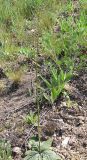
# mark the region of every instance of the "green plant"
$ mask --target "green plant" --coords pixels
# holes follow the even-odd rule
[[[46,142],[41,142],[41,135],[40,120],[40,109],[39,100],[38,95],[39,97],[38,92],[38,67],[37,63],[38,65],[37,61],[38,63],[39,46],[39,40],[38,33],[35,39],[34,38],[35,42],[36,46],[35,45],[36,49],[36,53],[37,53],[35,56],[35,60],[36,64],[35,62],[36,79],[36,105],[38,113],[37,118],[38,116],[38,122],[37,120],[38,124],[37,126],[38,132],[38,142],[33,141],[31,145],[31,150],[26,152],[26,157],[23,159],[28,160],[30,159],[33,160],[35,159],[36,160],[48,160],[46,159],[51,160],[51,159],[54,160],[58,160],[60,159],[59,155],[58,157],[55,152],[54,152],[50,149],[52,142],[51,140],[50,140]]]
[[[0,140],[0,160],[12,160],[12,155],[11,157],[12,153],[11,147],[10,143],[3,140]]]
[[[37,126],[37,122],[38,118],[36,114],[34,112],[30,111],[30,114],[29,114],[24,118],[25,122],[29,124],[34,124],[32,125]]]
[[[39,150],[39,145],[38,141],[31,140],[29,143],[31,146],[31,150],[27,151],[26,152],[26,158],[25,156],[24,160],[61,160],[61,157],[56,154],[52,149],[51,144],[52,146],[52,139],[49,139],[49,140],[41,142],[40,145],[40,153]]]
[[[19,52],[24,55],[28,58],[32,59],[33,58],[35,57],[35,54],[33,49],[28,48],[24,48],[22,47]]]
[[[46,99],[47,99],[49,103],[53,104],[63,90],[65,85],[70,79],[72,76],[72,72],[64,72],[62,69],[58,74],[58,69],[57,69],[53,67],[51,67],[51,71],[50,80],[48,80],[45,78],[41,76],[40,76],[44,83],[45,87],[41,87],[42,91],[43,89],[43,94],[45,98]]]

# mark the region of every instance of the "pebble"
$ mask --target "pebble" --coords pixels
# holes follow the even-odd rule
[[[18,155],[21,154],[21,148],[17,147],[14,147],[12,151],[14,151],[12,152]]]
[[[67,106],[66,102],[63,102],[61,103],[63,107],[66,107]]]
[[[62,142],[62,145],[65,149],[69,141],[70,137],[66,137]]]

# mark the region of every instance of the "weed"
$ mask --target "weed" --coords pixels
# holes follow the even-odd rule
[[[52,139],[49,139],[49,140],[42,142],[41,141],[40,149],[40,153],[39,150],[39,145],[38,141],[32,140],[28,143],[31,145],[31,150],[27,151],[26,152],[26,158],[25,156],[24,160],[30,160],[28,159],[33,160],[31,159],[36,160],[52,160],[50,159],[55,160],[62,160],[60,156],[56,155],[56,153],[54,151],[53,152],[51,147],[52,143]]]
[[[35,53],[33,49],[28,48],[24,48],[22,46],[19,52],[21,52],[19,53],[24,55],[28,58],[31,59],[35,57]]]
[[[46,99],[47,99],[49,103],[53,104],[57,99],[60,94],[64,89],[65,84],[69,81],[72,75],[72,73],[70,72],[64,72],[62,69],[58,75],[58,70],[56,68],[52,67],[51,66],[51,70],[50,81],[49,81],[43,77],[41,76],[40,76],[44,83],[46,87],[42,88],[43,91],[45,91],[43,94],[45,98]]]
[[[36,114],[34,112],[30,111],[30,115],[29,113],[24,119],[25,122],[29,124],[31,124],[35,126],[37,126],[37,122],[38,118]]]
[[[11,157],[12,153],[11,147],[10,143],[3,140],[0,140],[0,160],[12,160],[12,155]]]

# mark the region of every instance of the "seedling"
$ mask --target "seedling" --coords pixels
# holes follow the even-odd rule
[[[0,140],[0,160],[13,160],[11,154],[12,156],[12,152],[10,143],[3,140]]]
[[[48,100],[49,103],[53,104],[63,90],[65,85],[70,79],[71,75],[72,77],[71,72],[69,72],[67,73],[62,70],[61,70],[59,74],[58,73],[57,68],[56,70],[53,66],[53,68],[51,68],[51,76],[49,77],[51,77],[49,81],[48,80],[41,76],[40,76],[46,86],[47,87],[42,88],[43,92],[44,90],[45,92],[44,91],[43,94],[46,100]]]
[[[34,112],[30,111],[30,114],[29,114],[24,118],[25,122],[32,125],[37,126],[37,122],[38,118],[36,114]]]
[[[39,150],[39,142],[34,140],[32,140],[28,143],[31,145],[31,150],[27,151],[26,152],[26,158],[25,156],[24,160],[62,160],[60,156],[59,156],[53,151],[51,146],[52,144],[52,139],[49,139],[49,140],[41,142],[40,145],[40,153]]]

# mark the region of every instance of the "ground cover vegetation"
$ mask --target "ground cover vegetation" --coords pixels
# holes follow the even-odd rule
[[[23,88],[25,83],[26,90],[20,92],[18,96],[24,94],[27,99],[23,102],[22,100],[22,107],[25,106],[25,102],[34,97],[35,101],[33,105],[34,109],[28,109],[28,113],[22,117],[23,124],[31,126],[34,130],[35,134],[34,133],[34,139],[31,138],[33,134],[28,138],[25,144],[25,148],[19,159],[23,158],[25,160],[61,160],[66,158],[55,152],[53,145],[53,139],[51,135],[50,138],[44,138],[45,140],[44,142],[42,136],[43,129],[41,119],[42,114],[43,106],[46,106],[48,113],[52,108],[53,110],[52,114],[54,115],[54,111],[59,101],[64,100],[66,101],[62,104],[67,108],[72,108],[72,105],[78,108],[78,104],[72,101],[71,98],[70,93],[72,89],[70,85],[71,81],[73,81],[74,77],[78,77],[78,73],[82,72],[86,73],[87,69],[87,9],[87,4],[86,0],[67,0],[69,1],[63,0],[23,0],[0,0],[0,97],[1,97],[17,93],[18,89]],[[15,159],[15,157],[10,146],[9,142],[4,141],[0,140],[0,160],[8,160]],[[55,126],[52,132],[52,128],[48,127],[49,128],[46,132],[50,132],[50,134],[55,132]],[[10,123],[6,123],[5,127],[8,131],[10,127]],[[4,127],[1,124],[0,130],[3,134]],[[24,133],[23,125],[19,132]],[[25,80],[29,80],[29,85],[28,87]],[[72,157],[71,155],[71,160],[76,160]],[[19,104],[17,102],[16,106]],[[9,147],[7,149],[7,144]],[[11,108],[8,109],[11,110]]]

